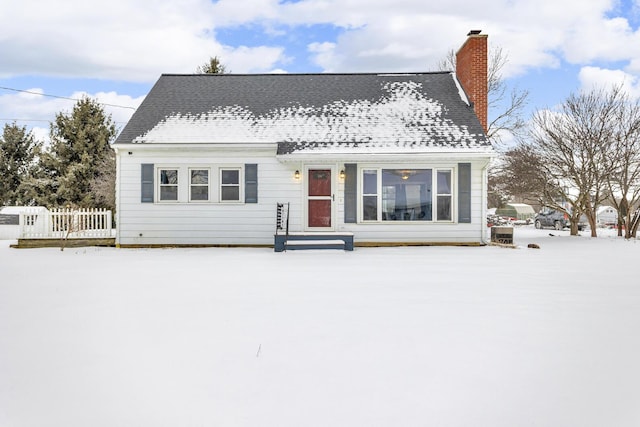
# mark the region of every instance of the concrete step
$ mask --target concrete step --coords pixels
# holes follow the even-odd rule
[[[289,240],[284,242],[285,250],[293,250],[316,249],[336,249],[345,250],[345,244],[344,240],[320,240],[316,239],[314,240]]]

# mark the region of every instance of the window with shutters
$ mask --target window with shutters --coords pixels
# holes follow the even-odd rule
[[[364,170],[362,181],[363,185],[362,194],[362,217],[363,221],[378,221],[378,192],[379,187],[378,178],[378,170]]]
[[[442,221],[451,221],[452,217],[452,174],[450,170],[437,170],[437,220]]]
[[[159,201],[178,201],[178,187],[179,183],[178,174],[178,169],[159,169]]]
[[[432,222],[436,221],[451,222],[453,217],[453,190],[452,169],[445,169],[441,168],[409,169],[362,168],[361,173],[360,203],[361,207],[360,217],[362,222],[402,222],[413,221]]]
[[[239,202],[241,199],[241,185],[240,178],[241,176],[239,168],[220,168],[220,202]]]
[[[214,165],[164,165],[142,164],[141,169],[141,203],[154,203],[154,192],[156,203],[258,203],[258,164],[236,165],[229,167]]]

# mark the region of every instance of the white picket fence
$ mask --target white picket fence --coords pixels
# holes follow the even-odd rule
[[[19,239],[35,239],[58,238],[62,239],[112,238],[112,212],[105,209],[57,209],[33,208],[20,213],[20,226]]]

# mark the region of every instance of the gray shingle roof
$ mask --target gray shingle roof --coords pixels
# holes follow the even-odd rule
[[[228,143],[273,142],[278,144],[278,154],[286,154],[302,151],[373,152],[397,152],[455,150],[487,151],[491,149],[480,124],[451,72],[407,74],[330,74],[204,75],[162,75],[118,137],[115,143]]]

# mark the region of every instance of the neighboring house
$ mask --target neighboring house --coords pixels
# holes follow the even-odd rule
[[[596,223],[598,227],[617,227],[618,217],[617,211],[614,207],[610,206],[601,206],[597,208],[596,217]]]
[[[494,152],[485,134],[487,119],[486,36],[474,30],[458,53],[457,76],[450,72],[372,74],[162,75],[114,143],[117,156],[116,208],[117,246],[189,245],[274,245],[277,203],[289,205],[289,232],[323,236],[352,235],[356,245],[402,244],[484,244],[486,240],[486,212],[487,166]]]

